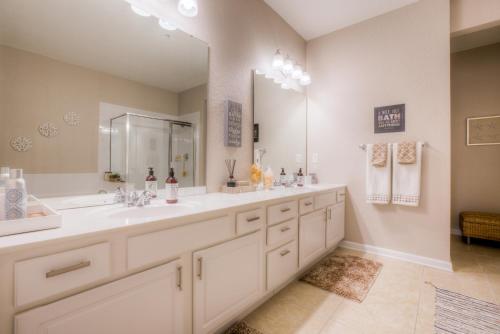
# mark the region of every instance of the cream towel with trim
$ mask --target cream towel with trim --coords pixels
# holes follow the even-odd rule
[[[384,167],[375,167],[372,162],[374,144],[368,144],[366,148],[366,202],[374,204],[389,204],[391,197],[391,155],[392,151],[389,146],[387,153],[387,160]]]
[[[399,164],[397,155],[398,149],[398,144],[393,144],[393,169],[392,192],[392,203],[399,205],[418,207],[420,200],[421,173],[422,159],[422,154],[423,142],[416,142],[416,160],[414,164]]]

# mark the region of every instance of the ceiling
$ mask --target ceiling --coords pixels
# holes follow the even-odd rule
[[[0,44],[43,55],[58,60],[174,92],[180,92],[207,82],[208,72],[208,45],[181,31],[169,32],[160,28],[156,20],[151,17],[146,18],[138,16],[132,12],[128,3],[122,0],[0,0]]]
[[[388,12],[416,2],[419,0],[263,0],[275,11],[305,39],[310,40],[315,38]]]

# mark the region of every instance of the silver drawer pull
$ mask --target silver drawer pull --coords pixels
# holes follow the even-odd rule
[[[253,222],[261,219],[259,218],[261,217],[257,216],[255,217],[245,219],[248,221],[246,222]]]
[[[64,274],[70,272],[78,270],[83,268],[88,267],[91,265],[91,261],[82,261],[82,262],[62,268],[58,269],[55,269],[45,273],[46,278],[50,278]]]
[[[182,291],[182,266],[178,266],[180,267],[177,267],[177,286],[180,291]]]
[[[198,270],[197,275],[200,281],[201,279],[202,281],[202,259],[201,257],[197,259],[198,263]]]
[[[291,211],[291,209],[289,208],[282,208],[281,211],[283,213]]]
[[[313,203],[311,202],[307,202],[303,205],[307,206],[311,206]]]
[[[286,227],[282,227],[280,230],[281,232],[285,232],[291,229],[289,226],[284,226]]]
[[[280,254],[282,257],[285,256],[290,253],[290,250],[287,249],[282,251],[281,250]]]

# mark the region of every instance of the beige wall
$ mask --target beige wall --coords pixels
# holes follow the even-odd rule
[[[179,115],[189,114],[195,112],[200,112],[200,123],[201,123],[199,143],[198,147],[199,153],[199,157],[197,175],[199,176],[198,181],[198,185],[206,185],[206,147],[207,127],[206,129],[207,119],[206,105],[207,97],[207,85],[201,85],[179,93],[178,98],[179,110],[178,108]]]
[[[177,114],[178,107],[177,94],[61,62],[35,54],[11,48],[0,46],[0,121],[0,165],[22,168],[28,173],[97,173],[98,144],[99,102],[107,102],[124,106],[157,112]],[[30,136],[33,140],[33,148],[29,152],[21,153],[13,151],[8,143],[13,136]],[[38,125],[49,121],[57,125],[59,129],[59,136],[50,139],[40,136],[37,131]],[[63,115],[69,111],[78,112],[81,116],[81,125],[77,127],[68,127],[63,120]]]
[[[199,15],[194,19],[185,18],[178,14],[176,8],[176,1],[161,2],[165,17],[172,17],[177,21],[181,29],[207,42],[210,48],[210,62],[208,96],[207,143],[207,185],[209,191],[218,191],[227,177],[224,160],[230,158],[237,159],[236,170],[236,177],[243,179],[248,178],[253,155],[252,124],[252,69],[259,68],[265,70],[269,70],[273,55],[278,47],[300,63],[305,64],[306,43],[289,25],[261,0],[212,0],[208,1],[199,1]],[[226,148],[223,143],[224,105],[225,98],[243,103],[242,148]]]
[[[453,36],[456,36],[491,27],[500,24],[500,0],[451,0],[450,4],[451,8],[451,32]]]
[[[307,65],[314,81],[309,89],[309,160],[314,152],[319,154],[319,164],[317,170],[320,182],[335,182],[347,184],[349,195],[346,216],[346,240],[406,252],[449,262],[450,254],[449,236],[450,232],[450,97],[449,2],[445,0],[422,0],[417,3],[319,38],[308,43]],[[422,199],[418,209],[392,205],[380,206],[365,203],[365,152],[358,148],[358,144],[378,142],[397,142],[405,139],[426,141],[429,145],[424,149],[422,187]],[[406,103],[406,133],[374,135],[373,122],[374,107],[398,103]]]
[[[475,210],[500,213],[500,145],[482,146],[466,146],[466,118],[496,115],[500,115],[500,43],[488,46],[452,54],[451,61],[452,145],[452,228],[458,228],[458,216],[460,211]]]

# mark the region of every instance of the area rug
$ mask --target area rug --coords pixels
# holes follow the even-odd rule
[[[338,255],[332,254],[323,260],[302,277],[301,280],[308,283],[341,296],[362,303],[382,268],[382,264],[374,261],[356,256],[348,255]]]
[[[496,334],[500,333],[500,306],[454,292],[435,287],[436,291],[435,326],[435,334]]]
[[[243,322],[239,322],[231,327],[230,329],[225,332],[225,334],[262,334],[261,332],[249,326],[247,323]]]

